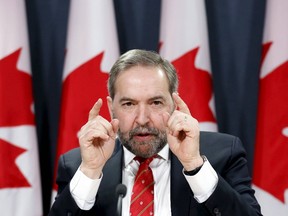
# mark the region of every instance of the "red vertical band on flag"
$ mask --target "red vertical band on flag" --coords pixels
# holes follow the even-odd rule
[[[54,174],[54,180],[52,200],[53,203],[57,191],[56,179],[58,160],[60,155],[74,148],[79,146],[77,135],[78,132],[87,121],[89,112],[95,102],[100,98],[105,100],[108,95],[107,86],[108,73],[113,63],[115,62],[119,55],[118,41],[116,29],[113,1],[111,0],[102,1],[88,0],[83,1],[79,0],[72,0],[70,7],[67,40],[67,51],[65,59],[65,63],[63,77],[63,87],[61,105],[59,132]],[[110,119],[108,109],[105,103],[100,113],[104,118]]]
[[[262,208],[263,215],[271,216],[276,214],[280,216],[288,215],[288,175],[287,171],[288,163],[287,157],[288,151],[288,93],[287,89],[288,83],[288,28],[282,25],[284,20],[288,18],[287,10],[288,8],[288,2],[281,0],[278,1],[268,0],[266,7],[265,26],[263,40],[263,46],[260,77],[259,88],[258,109],[256,138],[253,175],[253,182],[255,189],[257,198]]]
[[[191,113],[199,122],[201,130],[217,131],[217,127],[215,113],[215,109],[213,95],[212,74],[211,72],[207,25],[205,5],[204,1],[192,0],[183,0],[179,1],[162,1],[161,18],[160,41],[160,54],[165,58],[172,62],[176,69],[179,76],[179,93],[189,108]]]
[[[6,1],[2,0],[0,2],[0,102],[0,196],[1,204],[0,209],[1,215],[11,215],[15,216],[30,215],[43,215],[39,161],[34,112],[33,105],[32,78],[31,74],[30,59],[26,18],[25,1],[17,0]]]

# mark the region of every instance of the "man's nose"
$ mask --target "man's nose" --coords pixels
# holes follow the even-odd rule
[[[143,106],[139,106],[137,110],[136,119],[137,124],[142,125],[144,125],[148,123],[150,118],[150,112],[148,108],[146,106],[142,105]]]

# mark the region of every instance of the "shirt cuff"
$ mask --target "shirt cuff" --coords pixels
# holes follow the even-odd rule
[[[78,167],[78,169],[70,182],[70,192],[76,203],[80,209],[84,210],[88,210],[92,208],[95,202],[97,191],[98,193],[99,186],[103,175],[98,179],[92,179],[88,178]]]
[[[205,160],[204,164],[203,165],[197,174],[193,175],[194,176],[185,175],[183,169],[183,173],[185,177],[188,182],[190,187],[194,194],[194,198],[200,203],[202,203],[206,201],[211,195],[214,191],[218,183],[218,176],[216,172],[211,165],[208,160]]]

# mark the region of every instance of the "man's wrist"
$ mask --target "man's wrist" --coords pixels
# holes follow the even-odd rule
[[[183,174],[187,181],[190,186],[191,190],[193,191],[194,197],[197,201],[197,202],[202,203],[206,201],[211,195],[214,191],[217,185],[218,181],[218,176],[216,172],[209,162],[209,160],[204,156],[203,158],[205,161],[203,165],[197,174],[191,176],[187,175],[185,175],[183,170]]]
[[[184,174],[190,176],[192,176],[198,173],[204,164],[206,160],[207,162],[207,160],[206,156],[202,155],[201,156],[203,161],[202,165],[199,166],[192,170],[185,170],[184,168]]]
[[[100,169],[90,169],[84,166],[82,165],[84,164],[80,164],[80,168],[79,168],[81,172],[89,178],[92,179],[100,179],[102,175],[102,169],[98,168]]]

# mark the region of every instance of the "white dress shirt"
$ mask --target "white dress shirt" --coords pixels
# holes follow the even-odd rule
[[[154,188],[154,215],[159,216],[163,215],[167,216],[171,216],[171,206],[170,179],[171,161],[169,158],[169,146],[167,145],[158,153],[158,157],[153,160],[150,164],[152,170],[155,183]],[[88,210],[92,208],[95,202],[95,198],[102,178],[102,176],[98,179],[91,179],[85,176],[78,168],[70,183],[70,191],[78,206],[84,210]],[[218,176],[207,159],[198,173],[192,176],[188,176],[183,173],[190,187],[194,194],[194,198],[200,203],[206,201],[214,191],[218,182]],[[127,188],[127,193],[122,202],[122,216],[129,216],[131,195],[135,176],[139,167],[139,162],[134,160],[135,155],[133,154],[124,147],[124,165],[122,178],[122,182]]]

